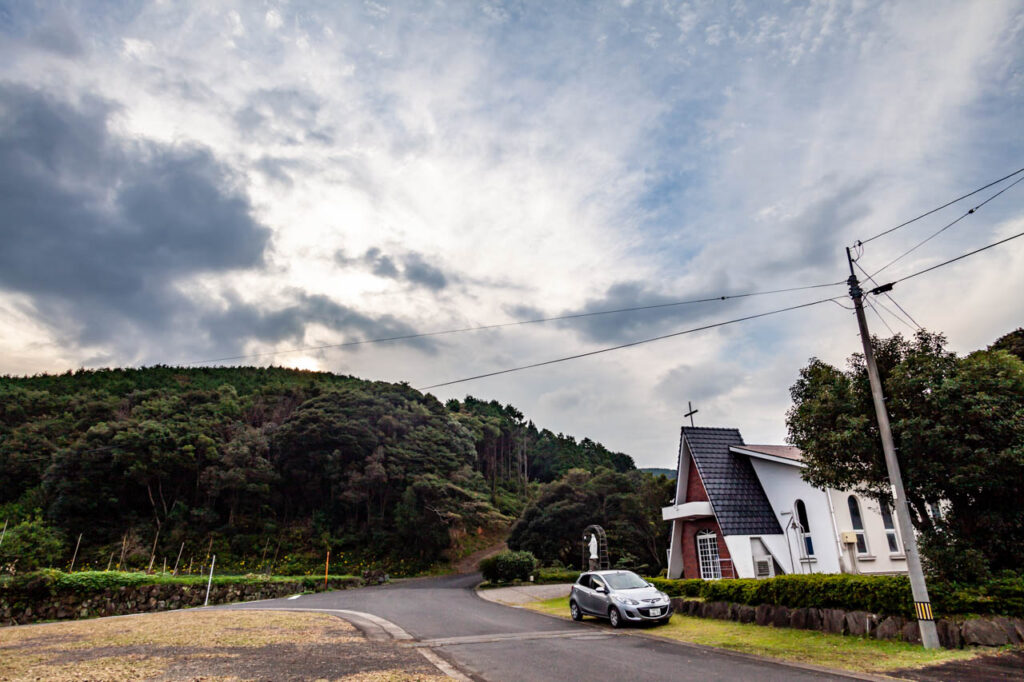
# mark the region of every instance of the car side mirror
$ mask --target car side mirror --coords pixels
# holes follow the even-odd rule
[[[595,588],[595,591],[599,593],[607,593],[607,589],[602,586],[598,586],[600,587]]]

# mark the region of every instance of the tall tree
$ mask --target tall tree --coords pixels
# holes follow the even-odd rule
[[[1024,495],[1024,362],[1006,351],[979,351],[962,358],[946,350],[944,336],[920,330],[911,341],[898,335],[886,340],[872,338],[886,397],[893,435],[915,527],[924,535],[924,553],[932,571],[955,577],[979,577],[989,569],[1018,568],[1024,560],[1024,517],[1018,504]],[[791,389],[793,405],[786,417],[790,442],[804,450],[804,478],[814,485],[848,490],[856,488],[887,504],[891,495],[862,355],[851,356],[845,372],[813,358]]]

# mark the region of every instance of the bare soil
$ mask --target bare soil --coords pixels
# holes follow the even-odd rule
[[[507,545],[504,541],[473,553],[465,557],[454,564],[456,574],[468,574],[476,572],[481,561],[500,552],[508,549]]]
[[[980,656],[967,661],[955,661],[944,664],[909,670],[894,671],[890,674],[904,679],[941,682],[978,681],[1020,681],[1024,680],[1024,650],[1014,649],[994,654]]]
[[[326,613],[219,611],[180,611],[136,616],[5,628],[0,631],[0,681],[45,680],[67,681],[78,680],[340,680],[358,682],[440,680],[446,678],[414,649],[402,647],[393,642],[370,642],[349,623]]]

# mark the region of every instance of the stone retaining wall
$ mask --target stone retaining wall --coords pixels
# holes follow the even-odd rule
[[[25,624],[42,621],[77,619],[160,611],[203,605],[206,595],[206,584],[155,584],[113,588],[90,594],[68,593],[42,596],[29,600],[22,595],[18,598],[0,591],[0,626]],[[209,604],[220,604],[278,598],[302,592],[307,589],[301,582],[269,582],[214,585],[210,589]],[[333,590],[360,586],[363,582],[357,578],[330,579],[327,588]],[[324,591],[323,583],[319,581],[315,591]]]
[[[839,609],[799,608],[765,604],[754,606],[723,602],[707,602],[682,598],[672,598],[673,609],[680,614],[778,627],[818,630],[829,633],[918,642],[920,638],[917,621],[896,616],[882,616],[862,611],[847,611]],[[966,619],[937,619],[936,624],[940,642],[945,648],[961,648],[965,645],[1000,646],[1009,644],[1018,645],[1024,643],[1024,619],[998,616]]]

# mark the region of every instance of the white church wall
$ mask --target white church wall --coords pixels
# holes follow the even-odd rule
[[[885,526],[878,502],[858,493],[831,490],[839,532],[855,530],[849,508],[849,499],[852,495],[858,500],[864,531],[867,551],[862,553],[850,550],[844,546],[847,558],[847,564],[851,563],[849,557],[853,555],[852,572],[864,574],[890,574],[907,572],[906,560],[902,548],[902,539],[896,534],[897,552],[892,552],[889,547]],[[898,524],[893,514],[893,524],[898,530]]]
[[[785,558],[779,557],[780,564],[790,573],[841,573],[836,533],[826,492],[810,485],[800,478],[801,467],[791,464],[771,461],[750,457],[751,462],[780,524],[787,535],[779,536],[783,546],[778,548],[770,547],[773,552],[781,552]],[[794,529],[789,529],[792,520],[796,514],[796,503],[798,499],[804,501],[814,552],[813,556],[802,559],[801,546],[802,539]]]

